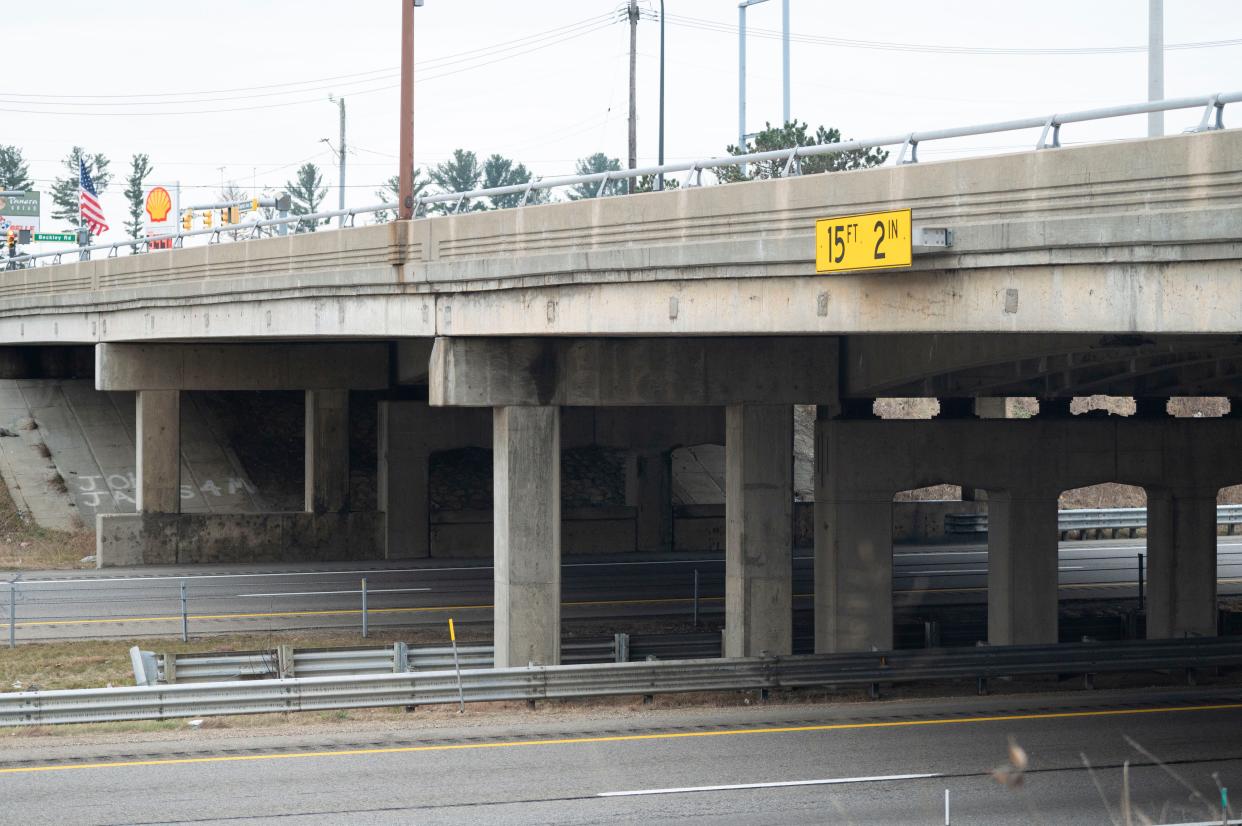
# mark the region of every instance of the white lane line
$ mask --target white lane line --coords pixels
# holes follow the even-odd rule
[[[233,595],[233,598],[254,597],[284,597],[352,594],[357,594],[361,593],[360,589],[351,589],[349,590],[302,592],[254,593]],[[430,591],[430,588],[403,588],[399,589],[368,589],[367,594],[422,592]]]
[[[933,778],[943,776],[938,773],[921,773],[893,775],[802,780],[692,787],[667,788],[605,792],[597,793],[596,797],[620,797],[739,790],[826,785],[878,782]]]

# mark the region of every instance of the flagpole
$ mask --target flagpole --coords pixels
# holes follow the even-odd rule
[[[82,196],[82,176],[84,169],[84,161],[80,153],[79,158],[79,188],[78,199],[79,211],[77,235],[79,248],[83,248],[89,245],[89,238],[83,231]],[[85,261],[86,252],[80,252],[79,259]]]

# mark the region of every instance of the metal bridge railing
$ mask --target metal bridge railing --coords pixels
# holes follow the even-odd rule
[[[532,193],[574,186],[596,185],[595,197],[605,195],[611,182],[637,180],[643,177],[686,173],[685,186],[701,186],[703,171],[767,161],[784,161],[783,175],[801,175],[801,159],[886,147],[900,147],[896,164],[916,163],[919,144],[935,141],[1034,129],[1042,129],[1035,150],[1060,148],[1060,130],[1063,125],[1151,113],[1201,108],[1203,112],[1198,125],[1189,131],[1210,131],[1224,128],[1223,113],[1225,105],[1242,101],[1242,91],[1237,91],[1106,107],[944,129],[898,133],[871,138],[712,158],[631,169],[534,179],[522,184],[419,196],[414,205],[414,217],[431,205],[452,205],[451,213],[456,213],[469,201],[508,195],[522,195],[517,207],[527,206]],[[249,234],[252,239],[265,228],[316,223],[343,216],[351,227],[356,216],[399,209],[396,203],[383,204],[223,226],[149,239],[135,239],[21,255],[5,260],[9,269],[35,265],[42,259],[50,259],[52,264],[60,264],[63,257],[76,255],[88,261],[92,252],[105,251],[114,258],[121,249],[135,245],[149,247],[148,241],[172,241],[178,248],[186,237],[211,236],[212,243],[220,241],[223,233]]]

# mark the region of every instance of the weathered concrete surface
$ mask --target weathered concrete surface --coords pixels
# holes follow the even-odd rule
[[[530,663],[553,665],[560,662],[561,538],[560,463],[560,412],[558,407],[497,407],[494,412],[494,482],[495,486],[494,555],[494,619],[495,665],[500,668],[520,666]]]
[[[1059,556],[1058,505],[1055,494],[1019,490],[988,492],[988,643],[996,645],[1050,644],[1058,642],[1058,560]]]
[[[349,390],[307,390],[305,394],[305,453],[304,468],[305,510],[314,513],[342,512],[349,510]]]
[[[1148,493],[1148,580],[1147,637],[1152,638],[1175,638],[1189,636],[1214,636],[1217,632],[1217,540],[1216,491],[1209,489],[1183,488],[1179,490],[1152,492]]]
[[[844,338],[841,348],[843,365],[842,396],[848,398],[931,396],[936,398],[1034,396],[1046,399],[1096,395],[1168,397],[1172,396],[1233,395],[1242,387],[1242,345],[1235,336],[1205,335],[1189,336],[1107,335],[906,334],[882,336],[866,335]],[[982,417],[1003,417],[998,410]]]
[[[897,492],[955,480],[1008,501],[989,516],[1003,526],[992,543],[999,563],[990,612],[1005,618],[990,626],[1004,643],[1027,633],[1055,639],[1050,629],[1055,579],[1055,500],[1061,491],[1106,482],[1143,486],[1150,502],[1185,499],[1188,504],[1153,508],[1148,547],[1154,566],[1149,575],[1152,592],[1162,591],[1162,598],[1149,602],[1148,622],[1153,634],[1180,635],[1214,627],[1205,617],[1215,609],[1215,579],[1208,572],[1215,571],[1216,538],[1207,504],[1220,488],[1242,482],[1242,419],[1041,419],[1027,420],[822,420],[817,423],[816,559],[816,646],[825,651],[891,647],[892,496]]]
[[[552,405],[573,406],[695,405],[829,403],[837,401],[837,340],[832,337],[774,337],[766,338],[557,339],[547,338],[437,338],[431,357],[429,395],[432,406]]]
[[[175,514],[180,511],[181,498],[180,411],[180,393],[175,390],[145,390],[138,392],[135,405],[136,419],[136,508],[139,512]]]
[[[0,343],[327,337],[805,334],[883,332],[1016,332],[1233,333],[1242,327],[1242,311],[1233,300],[1237,263],[1242,257],[1242,131],[1224,131],[836,173],[828,186],[819,175],[458,215],[0,273]],[[955,247],[943,253],[917,257],[911,271],[815,276],[813,228],[815,218],[903,207],[914,209],[915,225],[953,228]]]
[[[726,658],[792,654],[792,502],[793,409],[787,405],[733,405],[726,409],[726,566],[724,652]]]
[[[100,344],[96,346],[96,388],[102,390],[235,390],[385,389],[389,386],[388,363],[389,347],[382,343],[342,343],[324,344],[286,343],[281,345]]]
[[[98,567],[215,563],[335,561],[371,560],[377,558],[381,549],[384,515],[379,513],[343,513],[319,514],[288,512],[245,514],[101,514],[96,518],[97,540],[96,563]]]
[[[642,552],[672,551],[674,532],[673,516],[671,450],[648,449],[631,451],[629,466],[627,470],[627,504],[635,507],[635,550]]]

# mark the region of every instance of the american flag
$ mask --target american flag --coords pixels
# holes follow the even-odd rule
[[[100,205],[94,183],[85,165],[84,161],[80,156],[79,160],[80,172],[80,214],[83,221],[93,235],[99,235],[108,230],[109,228]]]

